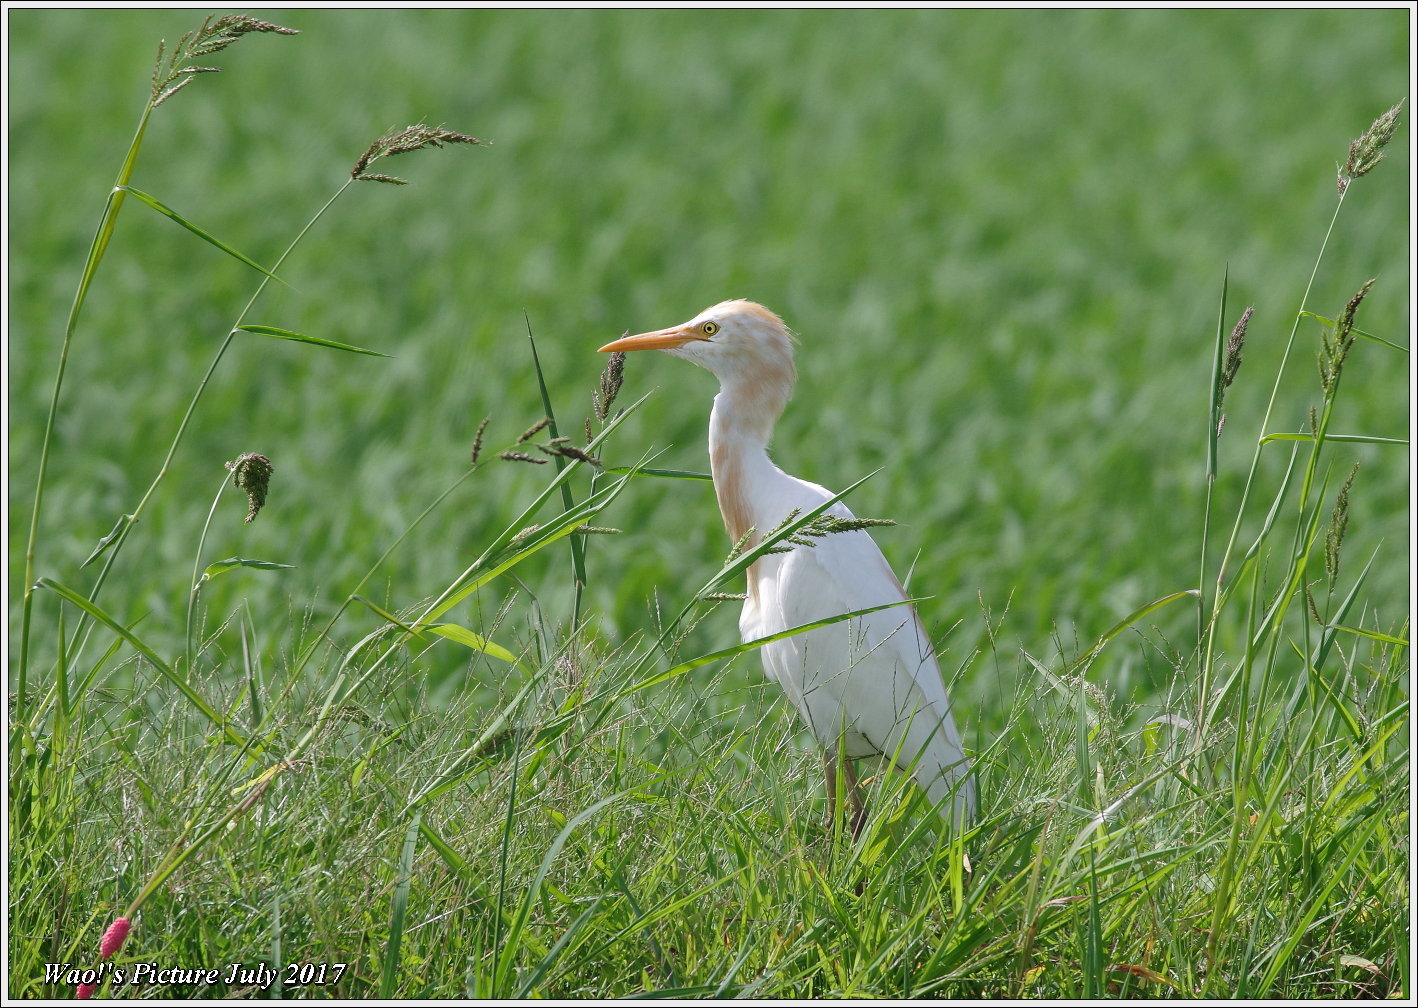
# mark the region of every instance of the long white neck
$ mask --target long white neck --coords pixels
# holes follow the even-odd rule
[[[750,528],[756,529],[750,546],[766,531],[760,524],[765,518],[755,503],[761,503],[762,491],[783,475],[766,453],[775,422],[782,413],[791,389],[791,381],[732,378],[723,378],[720,392],[715,398],[709,425],[709,454],[714,485],[723,520],[731,540],[738,542]]]

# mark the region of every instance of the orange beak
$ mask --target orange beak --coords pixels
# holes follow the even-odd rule
[[[667,329],[623,337],[599,348],[599,352],[624,352],[640,350],[673,349],[695,340],[708,340],[698,329],[685,326],[678,326]]]

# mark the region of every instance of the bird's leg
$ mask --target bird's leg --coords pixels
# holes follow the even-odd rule
[[[836,820],[838,809],[838,770],[847,786],[848,800],[852,810],[852,817],[850,823],[851,834],[854,839],[858,836],[865,822],[866,811],[853,759],[845,758],[837,751],[826,751],[824,757],[829,818],[828,827],[830,831]]]
[[[851,823],[851,832],[854,839],[858,837],[866,821],[866,809],[855,767],[854,761],[849,758],[844,761],[843,765],[844,777],[847,784],[849,801],[853,811]]]
[[[826,788],[828,803],[828,817],[827,828],[830,835],[837,817],[837,804],[838,800],[837,787],[839,759],[836,751],[828,750],[824,752],[824,761]]]

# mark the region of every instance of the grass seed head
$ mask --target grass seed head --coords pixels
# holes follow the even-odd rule
[[[770,548],[769,553],[789,553],[795,546],[811,548],[817,546],[817,540],[830,535],[861,531],[873,527],[896,525],[894,521],[886,519],[858,518],[845,518],[830,514],[823,514],[814,518]],[[799,512],[795,510],[770,534],[770,538],[796,518]]]
[[[1320,615],[1314,594],[1309,584],[1306,584],[1304,590],[1305,597],[1310,615],[1316,624],[1323,627],[1326,622]]]
[[[407,153],[427,147],[441,147],[447,143],[482,145],[486,142],[471,136],[439,127],[417,124],[396,132],[387,133],[374,141],[359,159],[352,170],[351,177],[357,180],[381,182],[400,185],[407,184],[407,180],[389,175],[367,172],[367,168],[374,162],[382,158]]]
[[[745,550],[749,548],[756,536],[756,527],[750,526],[738,540],[734,544],[725,559],[725,564],[730,563],[742,554]]]
[[[542,458],[538,458],[523,452],[508,450],[500,453],[499,458],[508,461],[527,462],[535,464],[545,464],[549,460]]]
[[[1330,393],[1341,372],[1343,364],[1356,338],[1353,332],[1354,319],[1359,306],[1375,280],[1370,278],[1349,301],[1334,326],[1332,339],[1328,334],[1324,334],[1318,363],[1322,387],[1326,393]]]
[[[552,443],[545,445],[537,445],[538,449],[548,455],[559,456],[586,463],[594,467],[598,468],[602,465],[601,460],[571,445],[563,443]],[[561,442],[565,439],[556,439]]]
[[[529,440],[552,422],[550,417],[545,417],[523,432],[516,440],[516,444],[521,444]]]
[[[212,55],[225,49],[244,35],[255,32],[288,35],[298,34],[297,30],[281,26],[244,15],[228,15],[214,20],[209,16],[197,30],[184,34],[169,54],[165,43],[160,41],[152,77],[151,104],[156,108],[190,83],[199,74],[219,72],[219,67],[183,65],[192,60]]]
[[[1343,196],[1350,182],[1372,170],[1384,158],[1384,150],[1395,132],[1404,102],[1401,101],[1377,118],[1365,133],[1351,142],[1345,164],[1338,172],[1337,187],[1339,195]]]
[[[477,428],[470,454],[470,464],[476,466],[482,446],[484,433],[490,421],[490,418],[484,418]]]
[[[770,531],[766,538],[771,541],[778,537],[781,532],[798,518],[802,510],[794,507],[775,528]],[[791,552],[792,546],[784,542],[780,542],[769,548],[766,552],[770,554]],[[751,546],[762,540],[753,536],[754,531],[751,527],[739,543],[746,543]],[[737,543],[731,556],[737,556],[741,549]]]
[[[1329,580],[1329,585],[1331,592],[1338,578],[1340,566],[1340,551],[1347,526],[1349,493],[1360,464],[1355,463],[1337,495],[1325,541],[1325,565]]]
[[[610,359],[600,375],[599,387],[593,395],[593,405],[597,419],[603,423],[607,420],[612,406],[622,386],[624,362],[627,354],[621,351],[610,354]]]
[[[1218,375],[1217,402],[1218,419],[1217,436],[1221,434],[1226,418],[1225,414],[1219,412],[1224,399],[1225,390],[1233,383],[1242,361],[1241,352],[1244,346],[1249,321],[1254,310],[1254,306],[1247,306],[1229,336],[1224,351],[1222,368]]]
[[[272,463],[266,456],[255,453],[246,453],[234,460],[225,463],[225,467],[233,473],[233,484],[248,495],[248,509],[244,522],[251,523],[265,504],[271,475],[275,472]]]

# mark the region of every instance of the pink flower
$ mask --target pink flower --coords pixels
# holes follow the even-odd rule
[[[103,934],[100,944],[100,960],[109,959],[121,948],[131,929],[131,922],[129,918],[121,917],[114,920]],[[93,997],[98,985],[93,983],[82,983],[77,986],[76,995],[77,999],[87,999]]]
[[[131,923],[128,918],[122,917],[116,919],[105,932],[101,940],[100,949],[100,959],[108,959],[120,949],[129,934]]]

